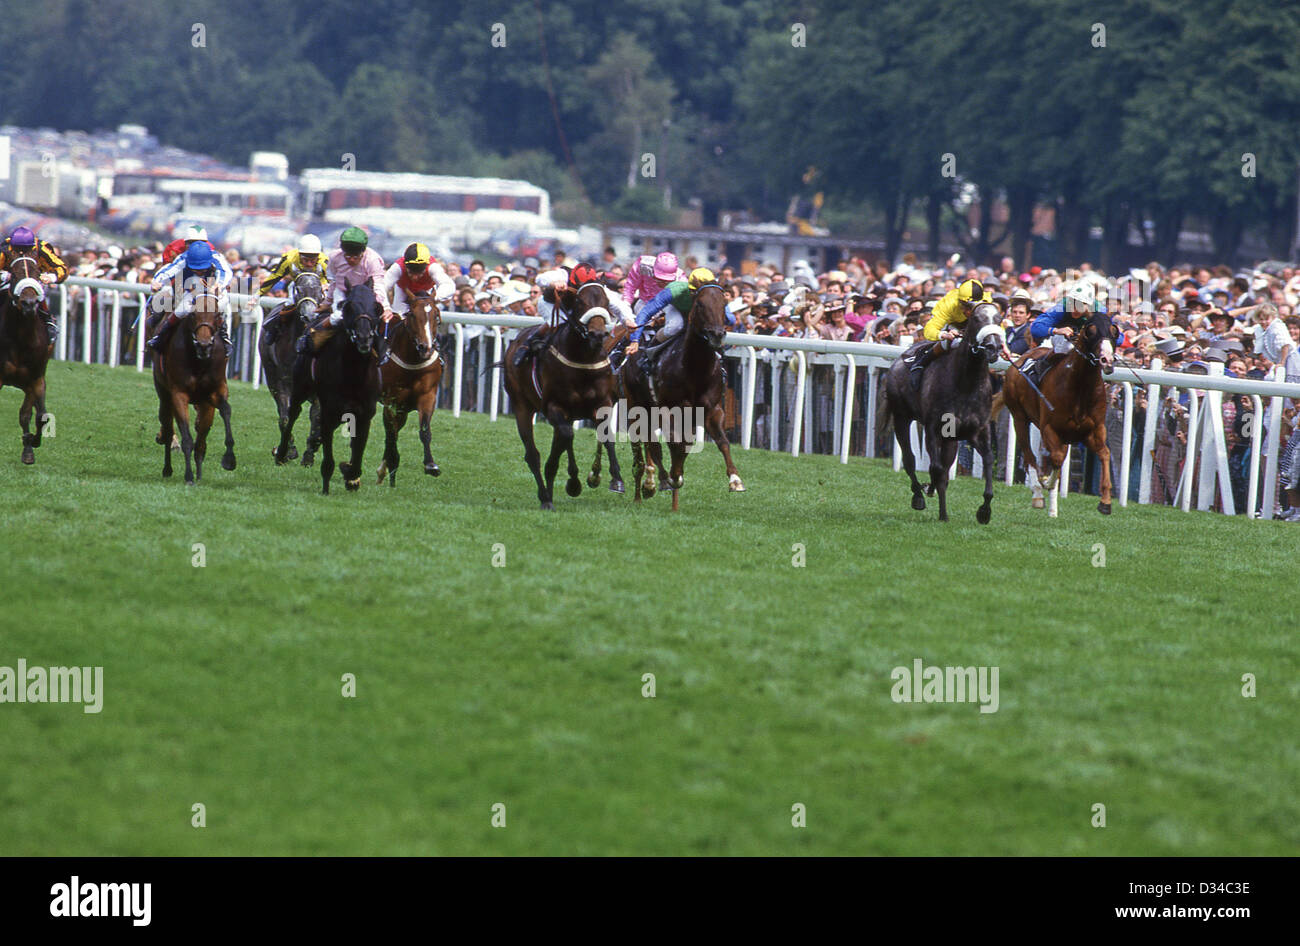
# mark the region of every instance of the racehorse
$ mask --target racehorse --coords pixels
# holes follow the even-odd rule
[[[195,296],[191,310],[175,327],[160,355],[152,361],[153,378],[159,401],[158,415],[161,427],[155,441],[164,446],[165,457],[162,476],[172,476],[173,424],[179,425],[181,446],[185,460],[185,483],[191,486],[201,478],[208,433],[218,411],[225,427],[225,452],[221,461],[222,468],[229,471],[236,467],[226,375],[226,352],[217,335],[222,303],[215,294],[204,291]],[[191,404],[195,409],[195,433],[191,434],[189,414]]]
[[[613,409],[616,381],[604,348],[610,319],[604,287],[594,281],[574,289],[565,287],[553,292],[557,310],[565,319],[549,333],[547,345],[539,354],[515,366],[514,353],[529,342],[542,326],[525,329],[510,343],[504,361],[505,385],[512,404],[520,437],[525,449],[525,461],[535,478],[542,510],[553,510],[553,487],[561,453],[568,453],[568,478],[564,491],[573,498],[583,491],[573,450],[573,423],[580,420],[603,421]],[[541,412],[554,429],[550,454],[543,473],[534,437],[533,414]],[[598,444],[589,485],[598,486],[601,448],[609,453],[612,490],[621,479],[611,437]]]
[[[711,282],[698,288],[683,328],[666,346],[659,356],[654,377],[647,374],[639,357],[628,358],[621,369],[621,379],[629,407],[629,436],[635,460],[636,502],[656,493],[656,464],[662,467],[662,454],[653,420],[637,424],[630,414],[637,409],[641,420],[657,418],[664,420],[664,436],[668,443],[672,462],[666,481],[672,492],[672,510],[678,510],[685,456],[695,440],[695,416],[702,416],[703,425],[724,457],[730,492],[746,490],[734,463],[722,424],[724,416],[725,372],[719,354],[726,338],[726,295],[721,286]]]
[[[275,456],[277,466],[287,462],[293,426],[304,402],[315,396],[320,406],[322,460],[321,464],[322,494],[328,495],[330,482],[334,470],[333,435],[341,423],[346,423],[351,433],[351,459],[338,465],[348,491],[359,489],[363,455],[380,391],[380,376],[377,364],[376,329],[383,310],[368,279],[363,283],[348,287],[342,309],[342,323],[314,357],[305,352],[294,362],[293,387],[287,418],[281,420],[281,441]]]
[[[46,418],[45,401],[47,363],[52,353],[52,345],[40,307],[46,297],[37,262],[27,257],[17,257],[9,267],[10,289],[0,313],[0,388],[6,384],[23,389],[24,396],[19,412],[19,422],[23,432],[21,461],[28,465],[35,463],[34,448],[40,446]],[[29,430],[34,408],[37,419],[35,434]]]
[[[1093,313],[1075,336],[1073,345],[1064,358],[1048,368],[1039,385],[1041,393],[1035,392],[1019,369],[1028,361],[1049,352],[1044,348],[1031,350],[1007,371],[1002,398],[1012,417],[1033,493],[1032,508],[1044,508],[1042,489],[1047,488],[1049,517],[1058,516],[1057,479],[1068,445],[1082,441],[1101,461],[1101,497],[1097,509],[1106,516],[1112,512],[1112,481],[1105,423],[1107,396],[1103,376],[1113,369],[1114,345],[1119,331],[1107,313]],[[1039,428],[1048,466],[1045,477],[1029,441],[1029,423]]]
[[[903,357],[895,360],[886,374],[886,399],[903,462],[911,482],[913,510],[925,510],[925,492],[939,497],[939,521],[949,521],[946,498],[949,474],[961,440],[971,441],[981,458],[985,481],[983,502],[976,512],[977,523],[986,524],[991,520],[993,465],[991,419],[992,386],[989,365],[997,359],[1005,343],[998,307],[991,303],[978,303],[966,321],[962,336],[945,356],[935,359],[925,370],[919,391],[913,388],[910,378],[910,365]],[[916,460],[912,449],[910,424],[918,420],[925,434],[925,445],[930,458],[930,484],[925,490],[916,477]]]
[[[279,317],[281,327],[273,342],[265,332],[260,335],[258,346],[267,381],[267,388],[275,401],[281,423],[287,415],[291,396],[296,342],[323,304],[325,295],[320,276],[313,272],[303,272],[295,278],[291,292],[296,302],[291,306],[286,305]],[[308,466],[312,464],[315,452],[320,443],[319,404],[313,399],[310,409],[311,428],[301,465]],[[291,439],[288,459],[299,457],[296,446]]]
[[[420,437],[424,450],[424,472],[436,477],[442,472],[432,457],[430,423],[444,366],[436,342],[441,322],[440,311],[432,296],[418,295],[410,299],[408,310],[391,334],[389,359],[380,367],[385,438],[384,459],[378,471],[378,483],[382,484],[385,474],[389,477],[390,487],[394,485],[399,460],[397,437],[411,410],[418,410],[420,426]]]

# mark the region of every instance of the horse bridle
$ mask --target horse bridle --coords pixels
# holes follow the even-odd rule
[[[573,313],[565,310],[566,319],[578,332],[584,341],[590,340],[590,334],[587,323],[596,313],[591,310],[604,307],[594,306],[581,316],[577,316]],[[589,281],[579,286],[574,292],[575,304],[583,290],[591,286],[601,289],[604,295],[605,285],[595,281]],[[607,317],[606,322],[607,326],[609,321]]]
[[[214,314],[214,321],[211,326],[215,338],[218,328],[216,320],[220,320],[220,298],[214,291],[204,291],[194,295],[190,311],[191,316],[196,314],[197,305],[200,299],[209,298],[217,305],[217,310]],[[199,343],[198,330],[202,323],[191,320],[191,338],[196,347]]]
[[[725,291],[721,285],[715,281],[702,284],[694,290],[695,297],[696,301],[692,303],[692,311],[697,306],[699,293],[706,288],[715,288],[725,293]],[[708,333],[708,328],[705,326],[696,326],[692,329],[703,341],[709,342]],[[689,320],[690,312],[683,314]],[[723,330],[726,331],[725,317],[724,319]]]
[[[33,257],[21,256],[15,259],[9,271],[10,278],[13,282],[10,292],[10,296],[21,308],[22,304],[21,296],[29,288],[34,289],[37,297],[36,302],[38,306],[45,298],[45,289],[40,280],[39,263]],[[26,275],[15,279],[16,275],[14,271],[23,261],[35,270],[35,275]]]
[[[310,301],[318,312],[324,300],[323,286],[318,276],[313,273],[301,273],[294,281],[295,297],[294,308],[298,315],[304,322],[309,320],[310,316],[303,312],[303,303]],[[302,290],[298,288],[298,282],[306,277],[310,277],[312,281],[309,285],[315,290],[305,295]]]
[[[435,325],[440,328],[440,310],[435,303],[430,305],[426,325],[426,342],[431,352],[437,352],[436,334],[437,334]],[[406,312],[403,316],[403,322],[412,338],[418,343],[417,331],[413,318],[414,305],[408,304]],[[427,295],[415,296],[416,299],[430,299]]]

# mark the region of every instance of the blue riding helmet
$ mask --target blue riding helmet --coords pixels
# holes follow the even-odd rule
[[[205,242],[195,242],[188,247],[185,254],[185,267],[193,271],[202,271],[212,269],[215,264],[215,254],[211,247]]]

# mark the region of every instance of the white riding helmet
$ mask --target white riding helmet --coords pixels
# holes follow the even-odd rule
[[[308,254],[320,254],[322,251],[322,245],[318,236],[308,233],[301,237],[297,248],[299,253]]]
[[[185,236],[185,242],[204,241],[208,239],[205,229],[201,227],[192,225],[188,229]]]
[[[1096,297],[1094,285],[1090,282],[1080,280],[1073,285],[1065,292],[1064,297],[1066,301],[1074,303],[1077,309],[1089,310],[1093,307]]]

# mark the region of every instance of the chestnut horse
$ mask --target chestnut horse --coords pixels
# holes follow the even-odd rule
[[[549,332],[547,346],[540,354],[515,367],[513,354],[545,326],[536,326],[523,330],[509,345],[504,360],[505,382],[525,451],[524,458],[536,482],[542,510],[554,510],[553,487],[561,454],[568,453],[568,478],[565,489],[569,497],[577,497],[583,491],[573,450],[574,421],[602,422],[613,409],[616,383],[605,348],[610,316],[604,287],[594,281],[575,289],[565,287],[553,293],[557,311],[565,319]],[[543,471],[534,438],[533,414],[542,413],[554,429],[551,451]],[[598,479],[601,448],[609,450],[611,476],[616,482],[620,475],[611,440],[599,444],[591,476]]]
[[[322,460],[321,464],[322,494],[327,495],[335,467],[333,440],[336,429],[345,422],[351,435],[351,459],[339,464],[347,491],[359,490],[363,456],[380,391],[380,380],[376,352],[377,328],[383,310],[369,281],[349,287],[342,308],[342,324],[324,343],[317,354],[302,353],[294,364],[293,387],[288,416],[281,421],[281,441],[275,456],[276,465],[286,464],[293,427],[304,403],[314,397],[320,404]]]
[[[1029,351],[1007,373],[1001,397],[1012,417],[1033,494],[1033,508],[1043,508],[1042,489],[1047,488],[1049,517],[1056,517],[1058,506],[1057,480],[1069,444],[1083,442],[1101,461],[1101,496],[1097,511],[1109,515],[1112,510],[1112,483],[1105,421],[1108,399],[1102,374],[1111,372],[1118,329],[1106,313],[1093,313],[1075,335],[1073,346],[1063,359],[1048,368],[1039,385],[1041,394],[1034,391],[1019,369],[1026,362],[1049,351],[1046,347]],[[1030,445],[1029,423],[1039,427],[1048,466],[1045,475]]]
[[[180,427],[181,445],[185,460],[185,483],[191,486],[200,479],[208,435],[216,412],[220,412],[225,428],[225,452],[221,461],[222,468],[229,471],[236,467],[226,375],[226,350],[217,338],[218,322],[221,316],[221,301],[211,291],[201,291],[195,296],[191,310],[176,326],[161,353],[153,361],[153,378],[159,402],[160,431],[155,440],[164,447],[163,477],[172,476],[173,422]],[[195,409],[195,433],[191,434],[189,414],[191,404]]]
[[[424,449],[424,472],[436,478],[441,471],[431,454],[431,436],[430,423],[444,366],[438,348],[437,337],[441,324],[440,311],[432,296],[418,295],[410,299],[408,311],[398,321],[389,341],[390,357],[380,368],[382,383],[381,395],[385,436],[384,459],[378,471],[378,484],[388,475],[390,487],[395,486],[395,477],[399,462],[397,439],[410,411],[418,410],[420,438]]]
[[[19,412],[19,422],[23,432],[21,461],[28,465],[35,463],[34,448],[40,446],[47,416],[45,408],[46,368],[52,352],[52,346],[44,319],[40,311],[45,295],[37,261],[26,257],[17,257],[9,267],[10,289],[0,313],[0,388],[6,384],[23,390],[24,396]],[[35,434],[29,430],[34,408],[37,419]]]
[[[682,330],[669,342],[659,357],[655,377],[647,376],[638,356],[629,357],[621,368],[621,378],[629,412],[628,429],[635,462],[635,502],[656,493],[656,463],[662,466],[662,453],[651,418],[667,418],[663,432],[669,446],[672,464],[666,480],[672,492],[672,510],[678,510],[685,454],[695,451],[695,418],[697,414],[724,458],[730,492],[746,491],[730,453],[730,447],[723,428],[725,388],[725,374],[720,353],[726,338],[726,297],[722,287],[713,282],[698,289]]]
[[[285,306],[278,317],[279,329],[274,341],[264,333],[259,337],[258,345],[269,391],[275,401],[279,418],[282,422],[287,416],[291,395],[296,342],[324,304],[325,295],[320,276],[313,272],[303,272],[295,278],[293,285],[294,304]],[[319,404],[313,398],[310,409],[311,430],[308,437],[306,450],[302,455],[302,465],[310,466],[320,442]],[[296,446],[291,439],[288,459],[299,457]]]

